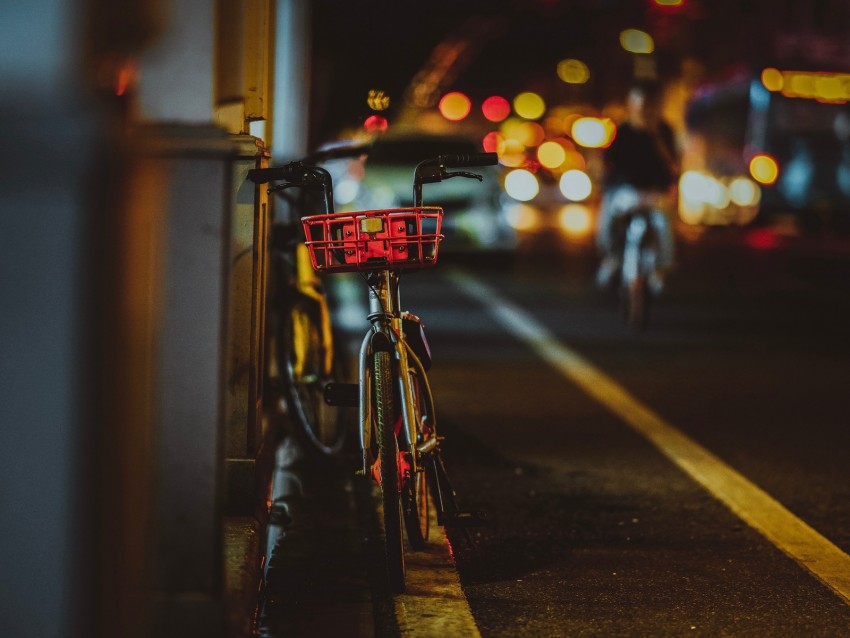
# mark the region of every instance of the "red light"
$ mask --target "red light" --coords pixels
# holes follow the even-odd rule
[[[751,230],[745,237],[745,242],[749,247],[760,250],[766,250],[776,248],[780,242],[776,233],[770,229],[765,228]]]
[[[388,126],[388,122],[386,118],[376,115],[370,115],[364,122],[364,129],[369,132],[383,132],[387,130]]]
[[[116,76],[114,89],[117,96],[124,96],[136,82],[137,74],[137,70],[133,61],[127,61],[119,68]]]
[[[500,152],[500,149],[504,147],[504,141],[503,137],[500,133],[493,131],[484,136],[482,143],[482,146],[485,152]]]
[[[487,120],[494,122],[500,122],[507,118],[511,109],[510,104],[505,98],[498,96],[491,96],[482,102],[482,113]]]

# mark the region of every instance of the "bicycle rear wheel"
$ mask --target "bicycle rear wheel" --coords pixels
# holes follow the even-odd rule
[[[405,569],[404,548],[402,534],[402,513],[398,458],[399,452],[395,430],[396,418],[393,397],[393,376],[389,352],[379,351],[374,353],[372,360],[375,410],[378,434],[381,485],[385,542],[386,561],[388,581],[391,590],[398,593],[403,592],[405,588]]]
[[[320,326],[314,312],[300,304],[294,304],[280,328],[279,349],[279,359],[284,377],[283,394],[300,439],[310,447],[324,455],[334,455],[343,448],[345,437],[345,420],[342,411],[326,404],[324,400],[324,387],[328,381],[324,371],[324,346],[322,342]]]
[[[429,478],[427,474],[433,472],[432,464],[424,459],[419,459],[420,471],[405,478],[402,494],[403,515],[408,539],[412,548],[416,550],[422,549],[428,540],[430,528],[428,488]],[[409,372],[412,390],[413,407],[416,426],[416,443],[420,445],[426,443],[437,435],[434,429],[434,414],[433,403],[424,376],[424,370],[412,367]]]

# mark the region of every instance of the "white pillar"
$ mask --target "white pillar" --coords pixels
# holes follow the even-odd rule
[[[307,152],[308,146],[311,57],[309,56],[311,13],[309,0],[278,0],[277,6],[273,119],[272,144],[272,163],[278,163],[303,157]]]

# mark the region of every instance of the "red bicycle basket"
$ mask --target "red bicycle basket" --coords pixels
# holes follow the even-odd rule
[[[308,216],[302,219],[306,242],[314,269],[321,272],[364,271],[386,269],[417,269],[432,266],[436,263],[439,245],[443,237],[441,230],[443,211],[441,207],[411,207],[405,208],[347,212]]]

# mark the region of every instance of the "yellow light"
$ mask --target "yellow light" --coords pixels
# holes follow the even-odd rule
[[[565,161],[563,163],[560,168],[563,170],[577,169],[584,170],[586,169],[586,159],[577,151],[573,149],[567,152]]]
[[[532,92],[524,92],[516,96],[513,102],[514,110],[519,116],[525,119],[532,120],[540,118],[544,113],[546,109],[545,102],[541,96]]]
[[[519,141],[519,136],[518,131],[521,125],[524,121],[515,117],[510,117],[502,122],[499,127],[499,131],[506,140],[514,140]]]
[[[706,208],[706,203],[710,195],[711,186],[706,175],[697,171],[686,171],[679,179],[679,216],[686,224],[695,225],[702,221]]]
[[[524,146],[516,140],[512,139],[505,139],[500,151],[498,150],[500,162],[505,166],[512,167],[519,167],[525,164],[527,158]]]
[[[774,68],[767,68],[762,71],[761,78],[762,84],[770,91],[781,91],[784,84],[784,79],[782,73],[778,70]]]
[[[683,0],[655,0],[655,4],[662,6],[680,6],[683,4]]]
[[[837,76],[833,75],[824,75],[816,78],[815,83],[815,90],[817,98],[826,101],[840,101],[846,98],[841,79]]]
[[[559,187],[564,197],[572,201],[582,201],[588,198],[592,191],[592,184],[588,175],[583,171],[577,169],[573,169],[565,172],[561,177],[559,181]]]
[[[835,103],[846,103],[850,98],[850,74],[844,73],[811,72],[803,71],[779,71],[775,69],[765,69],[762,74],[762,81],[768,89],[781,91],[784,96],[793,98],[814,99],[824,102]]]
[[[778,165],[775,159],[769,155],[765,154],[760,154],[753,157],[749,164],[750,173],[755,180],[761,184],[770,185],[776,182],[778,177],[779,169]]]
[[[654,50],[654,42],[651,36],[647,33],[643,31],[635,29],[628,29],[620,32],[620,41],[622,48],[629,52],[639,54],[651,54]]]
[[[542,126],[535,122],[524,122],[516,128],[515,138],[526,147],[536,147],[542,142],[545,136],[545,132]]]
[[[451,121],[458,121],[462,120],[468,116],[471,110],[471,101],[467,96],[459,92],[451,92],[444,95],[439,102],[438,108],[443,117]]]
[[[737,177],[729,184],[729,192],[731,200],[739,206],[746,207],[757,205],[760,200],[761,193],[758,185],[751,180],[745,177]]]
[[[517,230],[530,230],[537,226],[539,221],[539,213],[536,208],[527,204],[516,204],[507,207],[505,212],[507,221],[510,226]]]
[[[678,207],[680,220],[689,225],[698,225],[703,219],[705,211],[705,205],[703,204],[683,200],[680,195],[679,209]]]
[[[614,129],[613,122],[593,117],[580,117],[573,122],[571,132],[571,136],[579,145],[589,148],[600,148],[609,145],[613,137]]]
[[[382,111],[387,109],[390,105],[390,97],[385,94],[382,90],[373,89],[368,92],[367,103],[370,108],[375,111]]]
[[[559,168],[566,160],[566,152],[563,146],[557,142],[553,141],[547,141],[540,145],[537,152],[538,160],[542,166],[551,169]]]
[[[566,130],[563,118],[556,116],[547,116],[543,121],[543,126],[547,135],[554,137],[566,133]]]
[[[518,201],[528,201],[534,198],[539,192],[539,184],[535,175],[529,171],[524,169],[517,169],[509,172],[505,179],[505,190],[509,196]]]
[[[560,79],[566,83],[575,84],[582,84],[587,82],[590,77],[589,69],[585,63],[576,59],[564,59],[557,64],[557,74]]]
[[[592,229],[592,217],[590,211],[586,206],[579,204],[569,204],[561,208],[558,219],[560,226],[564,231],[568,235],[575,238],[580,238],[588,235]]]
[[[811,74],[803,73],[786,74],[786,81],[787,91],[795,97],[799,97],[812,98],[816,96],[816,88],[815,77]]]

